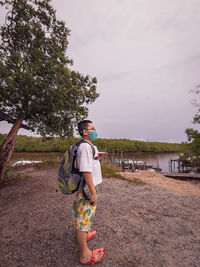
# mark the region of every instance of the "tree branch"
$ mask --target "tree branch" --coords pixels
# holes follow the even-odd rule
[[[13,119],[12,117],[5,113],[1,111],[0,112],[0,121],[8,121],[6,122],[14,124],[15,123],[17,119]],[[22,123],[20,127],[26,129],[26,130],[30,130],[30,127],[26,126],[28,125],[23,124]]]

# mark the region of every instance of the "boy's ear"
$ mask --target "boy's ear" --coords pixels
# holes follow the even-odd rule
[[[88,131],[84,129],[83,131],[83,135],[88,135]]]

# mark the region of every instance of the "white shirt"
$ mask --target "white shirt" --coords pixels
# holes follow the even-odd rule
[[[94,157],[98,157],[98,151],[97,147],[92,144],[82,143],[81,143],[78,148],[77,153],[77,168],[78,168],[80,172],[88,172],[92,173],[92,175],[94,186],[95,186],[101,183],[102,181],[102,176],[100,163],[99,159],[94,159]],[[93,151],[91,147],[91,145],[93,146],[95,150],[95,155],[93,158]]]

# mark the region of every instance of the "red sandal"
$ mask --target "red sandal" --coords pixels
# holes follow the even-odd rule
[[[81,263],[85,265],[90,265],[92,266],[97,263],[99,263],[104,259],[105,253],[105,249],[103,248],[104,249],[100,249],[94,250],[92,251],[92,255],[91,260],[85,263]],[[95,261],[95,255],[98,255],[96,254],[101,255],[103,256],[99,259],[100,260]]]
[[[96,234],[96,231],[95,230],[91,230],[87,232],[86,241],[88,241],[93,238]],[[89,237],[89,233],[92,233],[94,234],[91,234]]]

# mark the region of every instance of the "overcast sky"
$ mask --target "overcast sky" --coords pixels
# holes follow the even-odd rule
[[[200,36],[199,32],[200,18],[200,0],[95,0],[53,0],[52,3],[57,12],[57,18],[65,21],[67,26],[72,32],[69,38],[68,55],[74,62],[73,69],[92,76],[96,76],[98,81],[97,90],[101,95],[89,108],[89,118],[93,121],[101,138],[116,138],[143,139],[151,141],[160,141],[177,142],[186,141],[185,129],[194,126],[191,122],[196,110],[190,102],[196,96],[190,92],[200,82]],[[4,123],[0,123],[1,132],[9,130]],[[19,130],[21,134],[28,131]]]

